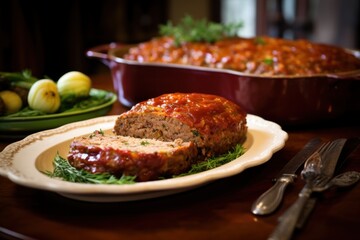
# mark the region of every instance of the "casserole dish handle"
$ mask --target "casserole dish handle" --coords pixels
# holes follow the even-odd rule
[[[119,47],[119,44],[115,43],[111,43],[109,44],[105,44],[96,46],[86,51],[86,56],[92,58],[97,58],[101,60],[101,62],[102,62],[109,67],[111,67],[111,62],[113,61],[113,57],[109,54],[109,50]]]

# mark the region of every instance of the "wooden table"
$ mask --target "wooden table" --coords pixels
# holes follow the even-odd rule
[[[235,176],[219,180],[193,190],[169,196],[152,199],[128,202],[110,203],[96,203],[77,201],[63,197],[55,193],[23,187],[15,184],[6,178],[0,176],[0,238],[13,239],[18,238],[7,236],[4,232],[9,230],[36,239],[189,239],[266,239],[273,230],[277,223],[277,219],[295,200],[304,183],[298,178],[294,184],[288,188],[283,202],[279,209],[273,214],[268,216],[255,216],[250,211],[251,206],[255,199],[272,185],[271,180],[290,158],[298,152],[308,140],[314,137],[321,137],[324,141],[342,137],[349,138],[360,136],[360,127],[358,123],[353,121],[347,121],[343,123],[325,123],[320,126],[310,126],[299,128],[283,128],[288,132],[289,137],[284,148],[274,154],[272,158],[265,164],[248,169]],[[359,232],[360,216],[360,185],[358,184],[350,188],[333,190],[320,195],[317,204],[306,225],[301,230],[294,233],[293,239],[357,239]],[[341,171],[350,170],[360,171],[360,151],[358,147],[346,160]],[[110,73],[93,76],[94,87],[111,90],[112,86]],[[118,114],[127,110],[117,102],[108,114]],[[3,140],[0,144],[0,151],[14,140]]]

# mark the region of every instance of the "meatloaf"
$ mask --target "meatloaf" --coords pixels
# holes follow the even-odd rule
[[[199,155],[198,160],[227,152],[245,139],[247,130],[246,118],[246,114],[240,106],[222,97],[208,94],[194,93],[169,93],[139,103],[134,106],[128,111],[120,115],[115,122],[114,131],[117,135],[129,136],[140,138],[150,138],[165,141],[172,141],[176,139],[181,139],[186,142],[194,142],[198,150]]]
[[[68,158],[69,163],[77,169],[81,169],[93,173],[109,173],[118,176],[125,175],[136,176],[136,181],[144,181],[155,180],[161,177],[167,177],[185,172],[189,169],[197,155],[197,149],[192,142],[184,142],[179,139],[172,141],[160,141],[152,139],[142,139],[124,136],[104,135],[98,131],[86,137],[75,137],[71,143]]]
[[[360,69],[360,59],[344,49],[336,46],[314,43],[304,39],[292,40],[262,36],[261,37],[247,38],[234,37],[232,38],[224,38],[214,43],[202,42],[186,42],[180,45],[175,45],[173,37],[158,37],[146,42],[141,43],[131,48],[124,56],[125,59],[141,62],[152,62],[182,64],[215,68],[234,70],[248,74],[253,74],[271,76],[279,75],[304,76],[318,74],[334,73],[352,71]]]

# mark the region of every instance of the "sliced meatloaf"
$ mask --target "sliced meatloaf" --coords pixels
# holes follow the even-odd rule
[[[172,93],[163,95],[139,103],[128,111],[120,115],[115,122],[114,131],[117,135],[129,136],[141,138],[151,138],[166,141],[181,139],[186,142],[194,142],[198,149],[200,159],[227,152],[233,148],[236,144],[240,143],[245,139],[247,131],[246,114],[240,106],[222,97],[208,94],[192,93]]]
[[[197,149],[192,142],[184,142],[179,139],[172,141],[160,141],[152,139],[143,139],[123,136],[107,135],[100,134],[98,131],[87,137],[80,137],[74,138],[70,145],[68,160],[71,165],[78,169],[83,169],[92,173],[102,173],[106,172],[118,176],[125,175],[136,176],[136,181],[144,181],[155,180],[161,177],[166,177],[179,174],[187,171],[190,167],[197,155]]]

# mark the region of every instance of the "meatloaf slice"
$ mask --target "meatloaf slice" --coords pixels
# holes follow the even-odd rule
[[[165,142],[152,139],[143,139],[123,136],[107,135],[105,136],[97,132],[87,137],[78,137],[74,138],[70,145],[68,160],[71,165],[78,169],[83,169],[92,173],[101,173],[106,172],[118,176],[125,175],[136,176],[136,181],[144,181],[155,180],[161,177],[166,177],[179,174],[187,171],[190,167],[197,155],[197,150],[195,146],[192,142],[184,142],[179,139],[169,142]]]
[[[227,152],[233,148],[236,144],[240,143],[245,139],[247,131],[246,118],[246,112],[238,105],[222,97],[208,94],[192,93],[172,93],[163,95],[139,103],[128,111],[120,115],[115,122],[114,131],[117,135],[129,136],[141,138],[152,138],[165,141],[180,139],[187,142],[194,142],[198,149],[200,159]]]

